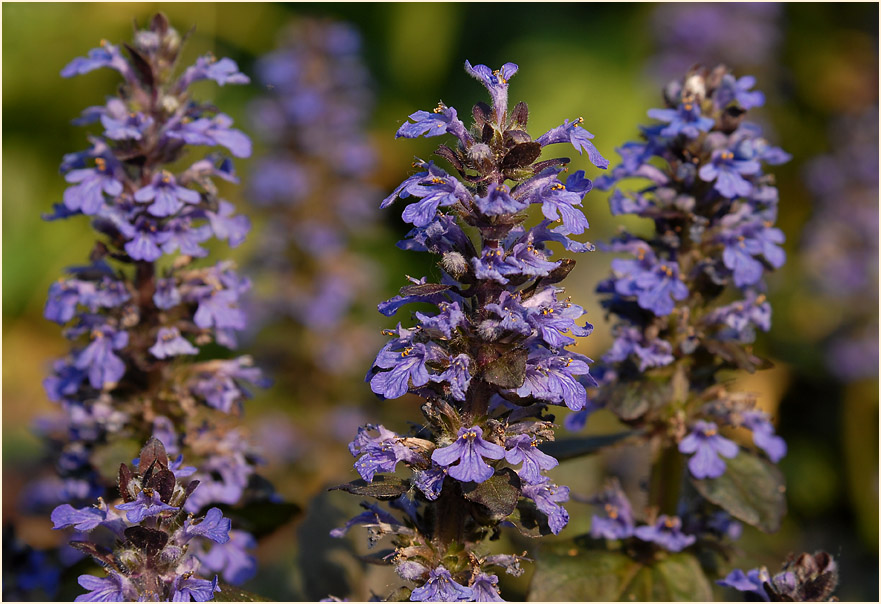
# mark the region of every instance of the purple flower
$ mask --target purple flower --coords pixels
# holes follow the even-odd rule
[[[65,175],[66,182],[77,184],[66,189],[63,196],[64,205],[71,210],[78,210],[87,215],[97,214],[101,209],[104,203],[104,194],[114,198],[120,195],[123,190],[123,184],[115,177],[113,167],[104,159],[99,157],[95,159],[96,168],[92,168],[72,170]]]
[[[374,366],[383,369],[388,369],[392,371],[380,371],[370,378],[371,390],[387,399],[393,399],[402,396],[408,392],[411,380],[414,388],[427,384],[429,380],[429,375],[425,365],[427,360],[428,350],[424,344],[416,343],[411,346],[407,346],[393,350],[387,347],[382,349],[375,360]]]
[[[725,327],[715,336],[722,340],[731,339],[743,342],[752,342],[755,338],[754,326],[768,332],[771,325],[771,306],[764,294],[758,294],[752,290],[748,290],[744,299],[716,309],[707,316],[707,321],[716,324],[720,324]]]
[[[61,72],[61,76],[66,78],[87,73],[95,69],[106,67],[114,69],[120,73],[127,79],[132,79],[133,75],[128,63],[124,58],[117,47],[102,39],[101,47],[90,50],[87,57],[77,57],[65,66]]]
[[[548,354],[543,354],[537,357],[528,359],[525,379],[523,385],[515,391],[518,396],[525,397],[531,396],[544,401],[559,404],[564,404],[572,410],[577,411],[584,407],[587,400],[586,391],[583,385],[573,377],[577,375],[587,375],[590,382],[596,384],[589,375],[589,367],[586,362],[577,358],[559,356]]]
[[[471,261],[475,276],[479,279],[496,281],[501,284],[507,284],[509,280],[504,275],[517,271],[511,265],[505,262],[505,250],[500,247],[494,247],[486,246],[480,258],[472,257]]]
[[[737,102],[743,110],[747,110],[764,105],[765,97],[761,91],[749,91],[756,83],[755,77],[749,75],[736,79],[731,74],[727,74],[722,77],[722,81],[714,96],[714,100],[719,107],[724,108],[732,102]]]
[[[429,162],[427,172],[418,173],[419,178],[409,178],[384,201],[381,207],[385,207],[398,196],[403,199],[411,196],[420,197],[421,201],[407,206],[402,215],[403,220],[418,227],[424,227],[430,224],[435,218],[439,207],[448,207],[460,202],[466,203],[471,198],[470,194],[460,182]]]
[[[593,503],[603,505],[605,516],[599,516],[595,515],[592,517],[590,533],[593,538],[603,538],[612,540],[628,538],[634,534],[635,525],[632,514],[632,509],[629,501],[617,481],[594,499]]]
[[[692,432],[679,443],[678,450],[685,454],[693,454],[688,463],[689,470],[695,478],[701,479],[708,478],[717,478],[724,473],[727,464],[719,457],[734,458],[738,452],[738,447],[734,442],[718,434],[717,427],[715,423],[698,420],[693,426]]]
[[[713,152],[711,162],[703,165],[699,172],[700,178],[707,182],[715,182],[714,187],[719,193],[728,198],[732,198],[749,196],[753,189],[753,185],[742,176],[747,175],[753,175],[758,173],[761,168],[759,162],[749,159],[742,159],[729,150],[717,150]]]
[[[449,384],[450,388],[450,392],[454,399],[461,401],[465,401],[468,388],[472,377],[468,370],[471,363],[471,358],[464,354],[460,354],[455,357],[449,357],[449,367],[440,374],[430,376],[430,379],[435,382]]]
[[[138,592],[127,578],[111,570],[107,577],[101,578],[90,575],[81,575],[78,579],[78,584],[90,592],[76,597],[74,601],[83,602],[112,602],[137,601]]]
[[[184,527],[184,534],[189,537],[200,536],[207,538],[217,543],[222,544],[228,542],[230,539],[231,520],[227,518],[224,518],[219,508],[211,507],[200,522],[194,525],[188,518],[185,522]]]
[[[592,185],[590,180],[584,178],[584,171],[578,171],[568,177],[566,184],[556,181],[544,188],[534,201],[542,204],[542,212],[545,217],[552,221],[562,220],[563,228],[559,231],[565,235],[583,233],[589,226],[588,222],[582,211],[575,208],[575,206],[581,206],[585,194],[590,190]]]
[[[522,495],[534,501],[538,509],[548,517],[548,525],[554,535],[559,534],[568,523],[569,519],[568,511],[558,504],[569,500],[569,488],[564,486],[558,486],[551,483],[546,477],[544,482],[540,483],[523,485]]]
[[[442,490],[444,478],[447,476],[448,469],[433,464],[432,467],[426,470],[414,470],[414,485],[419,488],[429,501],[435,501],[439,496]]]
[[[554,458],[538,449],[538,442],[534,437],[527,434],[520,434],[506,439],[507,450],[504,456],[507,462],[513,464],[523,464],[517,473],[524,482],[532,484],[543,482],[545,477],[541,475],[542,470],[549,470],[557,466],[559,462]]]
[[[495,119],[500,124],[507,110],[508,94],[508,81],[515,75],[518,70],[518,66],[513,63],[506,63],[498,70],[492,70],[485,65],[481,64],[472,66],[470,62],[466,60],[465,65],[466,72],[482,82],[489,92],[496,112]]]
[[[192,121],[178,123],[175,128],[166,132],[168,137],[182,140],[186,143],[193,145],[206,145],[210,146],[219,145],[227,148],[234,156],[244,158],[251,155],[251,141],[243,132],[231,128],[233,121],[229,116],[219,113],[213,119],[201,118]]]
[[[658,367],[667,365],[673,362],[672,346],[669,342],[656,338],[647,342],[640,328],[618,326],[615,330],[616,338],[608,352],[603,357],[603,361],[610,363],[623,361],[635,354],[639,362],[638,367],[641,372],[651,367]]]
[[[696,541],[695,535],[687,535],[681,532],[681,520],[677,517],[672,517],[661,514],[654,525],[649,525],[637,527],[633,534],[642,541],[651,542],[656,544],[671,552],[678,552],[692,544]]]
[[[126,519],[130,522],[135,524],[139,523],[145,518],[159,515],[166,511],[175,510],[180,509],[165,503],[160,499],[159,493],[154,491],[148,494],[146,489],[139,492],[136,499],[131,502],[117,505],[116,508],[121,510],[126,511]]]
[[[229,329],[240,330],[246,327],[246,317],[243,311],[238,307],[239,295],[234,289],[213,289],[207,294],[198,299],[198,307],[193,317],[194,323],[199,327],[205,329],[213,326],[217,329]]]
[[[791,575],[791,573],[782,573],[776,576],[772,579],[767,569],[763,567],[762,568],[749,570],[745,575],[741,569],[735,569],[728,574],[725,578],[717,581],[718,585],[735,589],[741,592],[750,593],[759,598],[759,601],[771,601],[764,587],[765,582],[773,586],[778,578],[783,579],[789,579],[781,575]]]
[[[595,166],[605,170],[610,163],[599,152],[591,141],[595,136],[581,126],[585,120],[581,117],[572,122],[566,119],[563,124],[550,130],[538,138],[536,142],[543,146],[559,143],[569,142],[581,153],[586,150],[590,161]]]
[[[201,196],[197,191],[178,185],[174,175],[165,169],[153,176],[151,184],[136,191],[134,195],[134,200],[141,203],[153,202],[147,209],[153,215],[159,217],[171,216],[176,213],[182,208],[184,203],[195,204],[201,202]]]
[[[179,331],[175,326],[171,328],[160,328],[157,334],[157,338],[156,342],[149,350],[152,355],[157,358],[162,359],[168,358],[174,356],[187,354],[188,355],[197,354],[199,350],[182,337]]]
[[[483,482],[490,478],[494,473],[493,469],[483,461],[484,457],[497,460],[506,456],[503,448],[495,444],[482,439],[483,431],[478,425],[470,428],[460,427],[457,436],[457,440],[452,444],[435,450],[432,454],[432,460],[438,464],[447,467],[449,476],[463,482],[473,481],[479,483]]]
[[[471,588],[463,586],[453,580],[449,571],[441,565],[436,568],[429,571],[429,579],[424,585],[413,590],[411,594],[410,600],[423,602],[428,601],[452,602],[465,601],[471,601],[475,598]]]
[[[230,540],[222,544],[213,544],[207,552],[196,554],[200,562],[207,568],[214,572],[221,572],[225,582],[234,585],[239,585],[253,578],[257,571],[256,559],[246,551],[256,547],[256,541],[253,536],[246,532],[232,529],[229,533]]]
[[[175,578],[173,587],[174,591],[172,601],[179,602],[190,602],[188,601],[202,602],[213,601],[215,592],[221,592],[216,575],[212,582],[196,577],[188,577],[180,576]]]
[[[490,575],[483,573],[479,573],[475,578],[471,586],[473,593],[473,600],[479,602],[486,601],[499,602],[506,601],[499,596],[498,579],[497,575]]]
[[[103,523],[107,516],[106,512],[100,509],[93,507],[88,507],[77,510],[68,504],[62,504],[55,508],[51,514],[51,519],[54,525],[53,529],[60,529],[72,526],[79,531],[90,531]]]
[[[776,463],[786,455],[787,449],[785,441],[780,437],[775,434],[774,429],[767,416],[764,412],[758,411],[747,411],[742,414],[742,424],[753,432],[753,440],[756,446],[763,450],[771,461]]]
[[[615,285],[616,291],[623,295],[635,295],[639,306],[659,316],[665,316],[671,313],[675,306],[674,300],[683,300],[689,295],[688,287],[680,280],[678,263],[672,260],[666,261],[655,260],[652,254],[643,261],[638,257],[637,261],[618,259],[612,261],[613,270],[622,274],[624,278],[618,280]]]
[[[172,232],[160,231],[155,223],[147,217],[139,217],[135,224],[135,231],[132,239],[124,245],[124,249],[133,260],[142,260],[148,262],[153,262],[163,255],[160,246],[169,241],[172,237]]]
[[[700,106],[693,102],[680,103],[678,109],[652,109],[648,110],[648,116],[669,125],[659,130],[660,136],[675,137],[681,133],[688,138],[696,138],[700,132],[708,132],[715,123],[713,119],[702,115]]]
[[[90,383],[94,389],[102,389],[107,385],[115,385],[123,376],[126,370],[125,364],[113,351],[123,349],[128,343],[128,333],[124,331],[118,331],[108,325],[95,327],[91,332],[91,343],[77,355],[74,365],[77,369],[87,370]]]
[[[367,482],[372,482],[376,472],[394,472],[398,463],[402,461],[416,461],[420,457],[403,444],[400,436],[381,425],[375,426],[367,426],[359,429],[355,438],[349,445],[349,451],[354,457],[361,456],[354,465],[360,476]],[[367,432],[375,428],[380,434],[376,437],[371,437]]]
[[[411,121],[402,125],[396,133],[395,138],[416,138],[423,136],[427,138],[448,133],[452,134],[465,144],[470,138],[462,121],[458,119],[456,110],[451,107],[447,107],[441,104],[434,111],[430,112],[420,110],[408,116]]]
[[[528,207],[528,202],[522,202],[512,197],[510,188],[507,185],[502,184],[489,187],[486,196],[475,198],[474,202],[482,214],[489,216],[495,216],[515,213],[524,210]]]
[[[251,227],[251,223],[247,216],[241,215],[234,215],[235,208],[234,205],[224,200],[219,200],[219,207],[217,212],[205,211],[215,237],[221,240],[227,240],[231,247],[236,247],[241,244],[244,240]]]
[[[159,279],[156,286],[156,290],[153,296],[153,302],[159,308],[165,310],[171,309],[181,303],[181,296],[179,290],[175,287],[175,283],[174,279]]]
[[[208,255],[208,251],[200,246],[199,244],[211,238],[211,229],[207,225],[193,226],[191,218],[187,216],[178,216],[165,223],[164,230],[165,239],[161,249],[166,254],[170,254],[179,249],[181,254],[196,257],[203,257]]]
[[[211,55],[198,57],[195,64],[187,68],[178,84],[178,89],[183,90],[196,81],[210,79],[222,86],[229,84],[248,84],[251,80],[244,74],[239,72],[237,64],[229,58],[216,59]]]

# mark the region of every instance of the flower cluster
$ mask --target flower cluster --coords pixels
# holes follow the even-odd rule
[[[709,71],[695,68],[683,80],[670,83],[665,89],[666,108],[648,111],[658,122],[642,128],[644,141],[624,144],[619,150],[623,162],[596,183],[605,190],[628,178],[649,179],[649,185],[639,190],[614,189],[609,199],[613,215],[634,214],[654,221],[654,234],[646,238],[624,233],[603,248],[629,256],[612,260],[612,276],[598,285],[605,306],[616,319],[614,344],[603,358],[605,387],[598,400],[626,421],[650,427],[657,435],[675,439],[680,452],[689,456],[688,469],[696,479],[717,478],[725,472],[726,460],[738,456],[739,446],[719,433],[720,426],[742,426],[753,432],[754,444],[776,463],[786,452],[785,442],[775,435],[767,415],[717,383],[716,374],[727,367],[753,370],[762,363],[749,350],[757,329],[769,330],[771,309],[765,294],[764,273],[784,264],[783,233],[775,227],[778,193],[764,167],[786,162],[790,156],[761,137],[760,127],[743,120],[747,109],[763,104],[763,93],[752,90],[752,77],[735,78],[724,66]],[[645,398],[638,406],[623,406],[615,386],[628,385],[645,390],[666,383],[683,391]]]
[[[200,467],[194,477],[201,481],[200,496],[178,502],[193,513],[211,501],[233,503],[240,499],[255,469],[244,438],[217,418],[239,414],[249,386],[262,384],[264,380],[249,358],[213,359],[201,350],[214,343],[231,348],[236,346],[236,333],[247,325],[239,300],[251,285],[226,261],[197,267],[193,262],[209,254],[201,244],[214,237],[235,246],[241,243],[250,226],[247,217],[234,214],[233,204],[219,197],[214,179],[237,182],[230,159],[216,152],[187,163],[185,153],[191,147],[222,147],[238,158],[251,154],[250,140],[213,106],[193,99],[189,87],[196,81],[210,79],[221,85],[248,83],[233,61],[205,55],[176,78],[172,77],[181,47],[181,36],[158,14],[124,51],[106,41],[62,70],[64,78],[105,67],[118,71],[124,79],[117,96],[84,111],[78,124],[100,124],[101,133],[90,137],[90,149],[65,156],[61,169],[69,186],[48,220],[87,215],[100,237],[89,256],[90,264],[67,269],[69,274],[51,286],[44,316],[65,327],[65,335],[72,343],[70,354],[54,363],[52,375],[43,382],[49,397],[65,411],[63,420],[46,426],[47,435],[58,443],[58,478],[36,486],[44,505],[65,502],[86,502],[106,494],[107,483],[94,456],[99,445],[125,437],[143,440],[155,433],[174,454],[184,441]],[[160,512],[169,503],[154,501]]]
[[[593,329],[579,321],[585,311],[563,296],[558,284],[574,266],[572,259],[553,259],[549,241],[577,253],[593,248],[570,238],[589,227],[580,207],[592,184],[580,170],[561,180],[568,158],[538,160],[545,145],[568,142],[602,169],[608,165],[593,144],[581,118],[568,120],[534,140],[527,132],[528,109],[524,102],[508,108],[508,84],[519,67],[509,62],[497,70],[465,62],[466,71],[488,88],[493,104],[478,103],[473,109],[474,125],[467,129],[455,109],[441,103],[432,111],[417,111],[397,130],[397,137],[412,138],[451,134],[455,139],[453,146],[440,145],[435,153],[456,171],[452,175],[431,161],[416,160],[413,173],[382,202],[383,209],[398,200],[414,200],[403,210],[403,219],[414,227],[398,247],[439,255],[440,283],[414,278],[394,298],[378,305],[383,315],[392,316],[404,305],[417,302],[430,305],[433,311],[415,311],[413,328],[400,325],[383,333],[391,338],[380,351],[366,379],[374,393],[389,400],[412,392],[425,400],[422,410],[428,423],[405,436],[378,425],[362,428],[349,447],[362,480],[341,487],[348,491],[387,499],[404,512],[403,520],[373,505],[347,525],[365,524],[373,536],[394,534],[395,554],[392,561],[401,577],[418,585],[408,594],[412,601],[499,600],[496,570],[520,573],[518,556],[479,556],[477,544],[505,524],[532,536],[560,532],[567,524],[568,487],[556,485],[545,473],[559,463],[538,446],[554,437],[553,415],[546,415],[548,404],[580,411],[587,402],[584,382],[591,383],[587,358],[565,349]],[[531,205],[545,217],[531,229],[524,226]],[[405,481],[393,475],[400,463],[413,472]]]
[[[210,601],[220,589],[217,576],[210,580],[197,577],[202,565],[197,554],[207,545],[229,543],[231,523],[218,508],[212,507],[201,518],[185,512],[186,503],[199,485],[199,480],[181,482],[195,472],[195,468],[182,465],[182,455],[172,462],[159,439],[151,438],[143,448],[132,469],[124,463],[119,467],[118,488],[122,502],[111,506],[99,497],[97,505],[76,508],[66,503],[56,507],[50,516],[56,530],[71,527],[82,533],[88,533],[89,541],[72,541],[71,546],[93,557],[106,570],[107,576],[80,575],[78,583],[89,592],[77,597],[75,601]]]
[[[371,202],[378,194],[370,179],[376,165],[376,153],[364,130],[373,103],[369,74],[361,59],[360,38],[354,27],[341,23],[304,18],[286,31],[278,48],[260,59],[256,66],[257,77],[269,92],[250,106],[258,141],[266,145],[266,151],[255,163],[248,188],[258,216],[266,218],[249,272],[257,278],[256,322],[284,327],[288,318],[300,328],[297,337],[305,342],[298,352],[286,345],[276,356],[298,355],[292,366],[311,367],[296,378],[304,394],[314,397],[316,388],[333,381],[325,375],[356,372],[370,352],[373,340],[349,317],[361,299],[368,299],[380,269],[352,249],[376,221]],[[341,349],[336,343],[344,334],[349,345]],[[321,379],[307,379],[318,371]]]
[[[807,269],[814,285],[818,286],[825,308],[836,307],[845,319],[831,336],[827,356],[827,364],[842,379],[849,381],[878,376],[878,370],[878,112],[877,106],[865,110],[859,115],[842,117],[833,127],[831,133],[833,147],[830,153],[815,158],[805,166],[805,180],[815,197],[814,216],[805,228],[804,243]]]

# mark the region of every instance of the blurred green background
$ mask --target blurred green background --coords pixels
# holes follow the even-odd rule
[[[615,164],[614,148],[634,138],[648,108],[660,105],[661,80],[647,69],[658,51],[650,30],[656,4],[419,4],[119,3],[99,4],[3,3],[3,21],[3,447],[3,521],[15,522],[22,538],[45,548],[54,542],[47,520],[20,515],[17,494],[40,460],[41,444],[29,431],[34,417],[53,411],[40,386],[52,359],[67,349],[58,327],[41,317],[47,289],[67,265],[84,261],[94,238],[84,219],[45,223],[39,215],[60,199],[66,183],[56,170],[63,154],[86,147],[85,129],[69,124],[85,107],[102,103],[117,83],[116,73],[105,69],[66,81],[58,75],[63,65],[106,39],[116,44],[131,38],[133,20],[140,24],[161,9],[180,32],[195,27],[184,54],[185,65],[208,51],[235,59],[246,74],[258,56],[273,49],[284,24],[302,17],[326,17],[352,23],[363,35],[364,58],[373,76],[376,105],[369,131],[381,155],[375,182],[388,192],[404,178],[414,155],[428,158],[436,141],[394,141],[393,132],[413,110],[434,108],[440,98],[464,115],[486,92],[460,68],[465,60],[496,67],[509,60],[521,67],[510,88],[512,101],[526,100],[530,107],[530,131],[536,136],[566,118],[583,117],[601,152]],[[812,216],[812,199],[802,180],[805,161],[829,150],[828,125],[835,117],[878,102],[878,8],[877,4],[801,3],[783,5],[774,22],[781,40],[765,63],[752,66],[769,101],[756,113],[770,140],[794,154],[793,162],[775,169],[780,191],[780,226],[787,235],[788,263],[770,279],[775,326],[759,337],[757,349],[774,360],[775,368],[753,376],[737,376],[737,387],[759,393],[763,406],[774,414],[791,449],[780,465],[787,477],[790,512],[782,530],[773,536],[746,529],[736,566],[766,564],[773,572],[788,553],[825,549],[841,560],[841,600],[878,599],[878,378],[844,385],[823,364],[823,341],[847,312],[822,305],[805,279],[800,251],[802,229]],[[350,554],[362,550],[360,533],[343,542],[329,540],[326,532],[356,510],[357,498],[324,489],[354,475],[343,441],[304,438],[311,446],[292,463],[275,462],[267,470],[283,494],[307,512],[261,544],[258,555],[263,569],[251,588],[277,599],[314,599],[331,593],[365,599],[370,588],[381,594],[394,578],[362,567]],[[321,401],[295,399],[280,385],[256,396],[245,419],[251,424],[266,416],[291,422],[302,435],[324,435],[329,416]],[[566,289],[587,310],[596,331],[578,351],[598,359],[612,341],[592,288],[606,275],[610,259],[598,252],[579,259]],[[388,269],[381,293],[390,298],[404,282],[403,274],[430,274],[424,257],[399,251],[393,244],[408,230],[394,210],[384,213],[385,233],[367,252]],[[257,85],[221,88],[200,82],[196,94],[213,101],[248,131],[247,103],[262,93]],[[587,495],[600,484],[609,459],[564,463],[556,472],[557,481]],[[584,201],[592,241],[608,240],[622,223],[638,229],[638,223],[610,216],[603,192],[594,191]],[[399,427],[420,416],[413,402],[376,403],[365,391],[364,408],[369,419],[379,415]],[[586,531],[592,509],[572,501],[570,535]],[[599,172],[577,155],[572,167],[596,176]],[[395,324],[377,313],[370,318],[377,331]],[[228,196],[246,214],[248,201],[231,190]],[[246,181],[250,161],[237,161],[238,172]],[[228,255],[242,261],[249,251],[247,244]],[[588,429],[604,430],[601,416]]]

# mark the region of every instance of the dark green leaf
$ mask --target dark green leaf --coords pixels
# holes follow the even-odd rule
[[[700,480],[692,478],[692,483],[700,494],[709,501],[721,507],[733,516],[766,532],[772,532],[777,530],[786,511],[785,490],[784,481],[781,473],[773,464],[749,452],[741,450],[735,458],[725,460],[727,470],[720,478]]]
[[[487,363],[484,367],[484,380],[489,383],[504,388],[519,388],[523,383],[525,379],[526,365],[528,354],[527,350],[519,347],[506,352],[497,358]]]
[[[638,418],[653,408],[661,407],[670,401],[672,394],[671,387],[668,380],[650,380],[635,382],[620,382],[608,388],[602,389],[598,402],[624,420],[632,420]]]
[[[712,589],[696,558],[689,553],[659,554],[659,558],[647,564],[640,563],[621,552],[587,549],[569,541],[541,554],[537,558],[535,572],[528,597],[528,601],[704,601],[712,599]]]
[[[507,170],[525,167],[529,165],[538,158],[541,153],[541,144],[534,142],[521,142],[512,148],[505,156],[502,162],[502,169]]]
[[[410,598],[412,591],[410,588],[403,586],[398,588],[389,594],[385,599],[385,601],[392,602],[401,602],[410,601]]]
[[[221,582],[219,585],[221,591],[214,594],[214,601],[219,602],[268,602],[273,600],[265,598],[253,593],[245,591],[237,587]]]
[[[393,499],[405,493],[409,490],[409,483],[395,476],[381,474],[374,476],[373,481],[369,483],[361,479],[333,487],[328,490],[342,490],[353,494],[373,497],[379,499]]]
[[[498,520],[510,515],[516,507],[520,494],[520,480],[516,473],[509,467],[497,472],[489,479],[481,483],[468,483],[463,486],[463,493],[465,498],[488,508],[493,518]]]
[[[538,448],[545,453],[561,461],[593,454],[605,448],[638,433],[633,431],[628,431],[605,435],[600,435],[566,439],[541,443]]]
[[[532,538],[536,538],[553,534],[548,525],[546,515],[539,511],[533,501],[521,498],[517,503],[515,510],[504,521],[509,522],[523,535]]]

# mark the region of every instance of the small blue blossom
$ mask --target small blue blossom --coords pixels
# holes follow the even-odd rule
[[[654,525],[649,525],[637,527],[634,532],[635,536],[643,541],[654,543],[671,552],[678,552],[695,543],[696,539],[695,535],[687,535],[681,532],[681,520],[677,517],[673,517],[661,514]]]
[[[661,136],[672,137],[682,134],[688,138],[696,138],[700,132],[707,132],[714,126],[714,120],[701,114],[701,108],[694,102],[684,102],[676,109],[652,109],[648,110],[648,116],[668,124],[658,132]]]
[[[505,457],[505,450],[501,447],[482,438],[483,431],[478,425],[467,428],[463,427],[459,429],[456,441],[452,444],[435,450],[431,457],[433,461],[442,466],[447,467],[448,473],[451,477],[463,482],[473,481],[479,483],[484,482],[494,474],[493,468],[485,463],[482,458],[487,458],[497,460]]]
[[[231,128],[233,120],[224,114],[218,114],[213,118],[200,118],[190,122],[178,123],[175,128],[167,131],[166,135],[171,138],[182,140],[188,144],[213,146],[218,145],[225,147],[236,157],[244,158],[250,156],[252,147],[250,140],[243,132]]]
[[[507,110],[508,98],[508,81],[515,75],[519,68],[515,63],[506,63],[498,70],[493,70],[482,64],[472,66],[470,62],[466,60],[465,65],[465,71],[483,83],[489,92],[492,100],[495,111],[496,121],[500,124]]]
[[[590,162],[595,166],[602,169],[606,169],[610,163],[599,152],[591,141],[595,137],[582,126],[584,119],[580,117],[571,122],[567,118],[563,124],[550,130],[538,138],[536,142],[543,146],[551,144],[570,142],[580,154],[586,150]]]
[[[557,466],[559,462],[554,458],[538,449],[538,441],[533,437],[527,434],[520,434],[506,439],[506,449],[505,458],[508,463],[515,464],[523,464],[517,472],[523,482],[534,484],[543,482],[545,477],[540,473],[544,470],[549,470]]]
[[[167,171],[163,171],[156,174],[150,184],[136,191],[134,195],[134,200],[140,203],[154,202],[147,209],[154,216],[161,217],[170,216],[177,213],[183,207],[184,203],[193,204],[199,203],[201,196],[197,191],[178,185],[174,175]]]
[[[201,552],[196,555],[204,567],[214,572],[220,572],[225,582],[234,585],[239,585],[253,578],[257,571],[257,562],[255,557],[247,552],[256,548],[256,541],[253,536],[246,532],[234,529],[229,532],[230,539],[225,543],[213,543],[207,552]]]
[[[205,537],[217,543],[222,544],[228,542],[230,538],[231,521],[227,518],[224,518],[220,509],[212,506],[206,513],[201,522],[194,524],[189,520],[185,521],[184,530],[184,534],[190,537],[195,536],[200,536]]]
[[[429,571],[429,579],[424,585],[413,590],[411,594],[410,600],[419,602],[432,601],[448,602],[471,601],[475,598],[472,589],[455,582],[447,569],[442,566],[438,567]]]
[[[701,479],[708,478],[717,478],[725,472],[726,464],[720,457],[732,458],[736,456],[739,449],[735,443],[719,434],[715,423],[698,420],[694,425],[691,433],[680,442],[678,448],[681,453],[688,454],[693,454],[688,463],[689,470],[695,478]]]
[[[67,78],[77,75],[81,75],[102,67],[108,67],[117,71],[127,79],[133,79],[133,72],[117,47],[102,39],[101,47],[90,50],[87,57],[77,57],[65,66],[61,72],[61,76]]]
[[[51,514],[51,519],[54,525],[53,529],[60,529],[73,526],[77,531],[90,531],[99,526],[104,522],[107,516],[106,511],[93,507],[88,507],[77,510],[68,504],[62,504],[54,509]]]
[[[195,64],[187,68],[178,84],[178,89],[183,90],[196,81],[210,79],[222,86],[226,84],[247,84],[251,82],[247,75],[240,72],[236,63],[232,59],[224,58],[217,60],[211,55],[198,57]]]
[[[512,196],[510,188],[507,185],[501,184],[489,187],[486,196],[474,198],[474,202],[481,213],[487,216],[495,216],[514,213],[524,210],[528,207],[528,203],[519,201]]]
[[[454,399],[461,401],[465,401],[468,388],[472,377],[468,370],[471,363],[471,358],[464,354],[460,354],[455,357],[450,357],[449,361],[449,365],[446,370],[439,374],[431,375],[430,379],[435,382],[449,384],[450,388],[450,392]]]
[[[735,153],[728,150],[718,150],[713,152],[711,162],[703,165],[699,171],[700,178],[707,182],[714,182],[714,188],[725,197],[730,198],[749,196],[753,189],[753,185],[742,176],[757,174],[761,168],[759,162],[749,159],[739,159]]]
[[[105,194],[113,198],[121,194],[123,190],[122,184],[115,175],[111,163],[100,157],[95,160],[96,165],[94,169],[90,168],[73,170],[67,173],[65,177],[66,182],[75,184],[65,190],[63,197],[64,205],[70,210],[78,210],[87,215],[97,214],[104,204]]]
[[[126,511],[126,519],[132,523],[139,523],[145,518],[159,515],[166,511],[177,510],[178,508],[167,504],[161,500],[158,492],[153,492],[148,494],[146,490],[142,490],[138,494],[137,498],[132,502],[117,505],[116,508],[121,510]]]
[[[498,578],[496,575],[489,575],[485,573],[480,573],[475,578],[471,586],[473,593],[473,600],[477,602],[501,602],[506,601],[499,595]]]
[[[402,396],[409,391],[411,381],[414,388],[427,384],[429,380],[429,375],[425,365],[429,351],[426,345],[419,343],[394,350],[384,348],[375,359],[375,367],[382,369],[390,369],[390,371],[380,371],[370,378],[371,390],[387,399],[393,399]]]
[[[757,83],[755,77],[749,75],[736,79],[730,74],[726,74],[722,77],[722,81],[714,96],[714,100],[719,107],[723,108],[733,102],[737,102],[743,110],[747,110],[764,105],[765,97],[761,91],[753,91],[749,90]]]
[[[78,584],[90,592],[76,597],[74,601],[83,602],[114,602],[137,601],[137,592],[129,579],[111,570],[107,577],[101,578],[90,575],[79,575]]]
[[[427,138],[449,133],[454,135],[464,144],[470,140],[470,136],[461,120],[458,119],[456,109],[440,104],[434,111],[430,112],[420,110],[410,115],[409,119],[413,121],[405,123],[397,131],[395,137],[416,138],[423,136]]]
[[[174,582],[173,589],[174,591],[172,601],[179,602],[187,602],[191,601],[200,602],[206,602],[214,600],[214,593],[221,592],[216,575],[212,581],[205,580],[195,577],[180,577]]]
[[[522,495],[534,501],[538,509],[548,517],[548,525],[554,535],[559,534],[568,523],[569,519],[568,511],[558,504],[569,500],[569,488],[564,486],[558,486],[551,483],[546,477],[544,482],[540,483],[523,485]]]
[[[763,450],[772,462],[776,463],[786,455],[787,449],[785,441],[780,437],[775,434],[773,426],[764,412],[758,411],[747,411],[742,414],[742,424],[753,432],[753,440],[756,446]]]
[[[171,328],[160,328],[157,334],[157,338],[156,342],[149,350],[152,355],[157,358],[162,359],[185,354],[188,355],[198,354],[199,350],[188,341],[182,337],[179,331],[175,326]]]
[[[356,437],[349,445],[349,451],[355,457],[360,456],[354,466],[363,480],[371,483],[376,472],[394,472],[398,463],[402,461],[415,461],[419,457],[402,442],[403,438],[381,425],[375,426],[368,426],[360,428]],[[372,437],[367,433],[375,428],[380,434],[376,437]]]
[[[124,375],[126,368],[124,363],[113,351],[123,349],[128,343],[128,333],[124,331],[119,331],[107,325],[94,328],[91,332],[91,342],[81,351],[77,354],[74,366],[78,369],[88,372],[89,382],[95,389],[102,389],[107,385],[116,384]]]
[[[583,408],[587,401],[585,386],[575,379],[574,375],[586,375],[589,383],[596,385],[589,373],[589,366],[583,359],[571,357],[567,358],[554,355],[542,354],[527,360],[525,383],[515,390],[516,394],[522,397],[532,396],[541,400],[557,404],[564,404],[572,410],[577,411]]]

